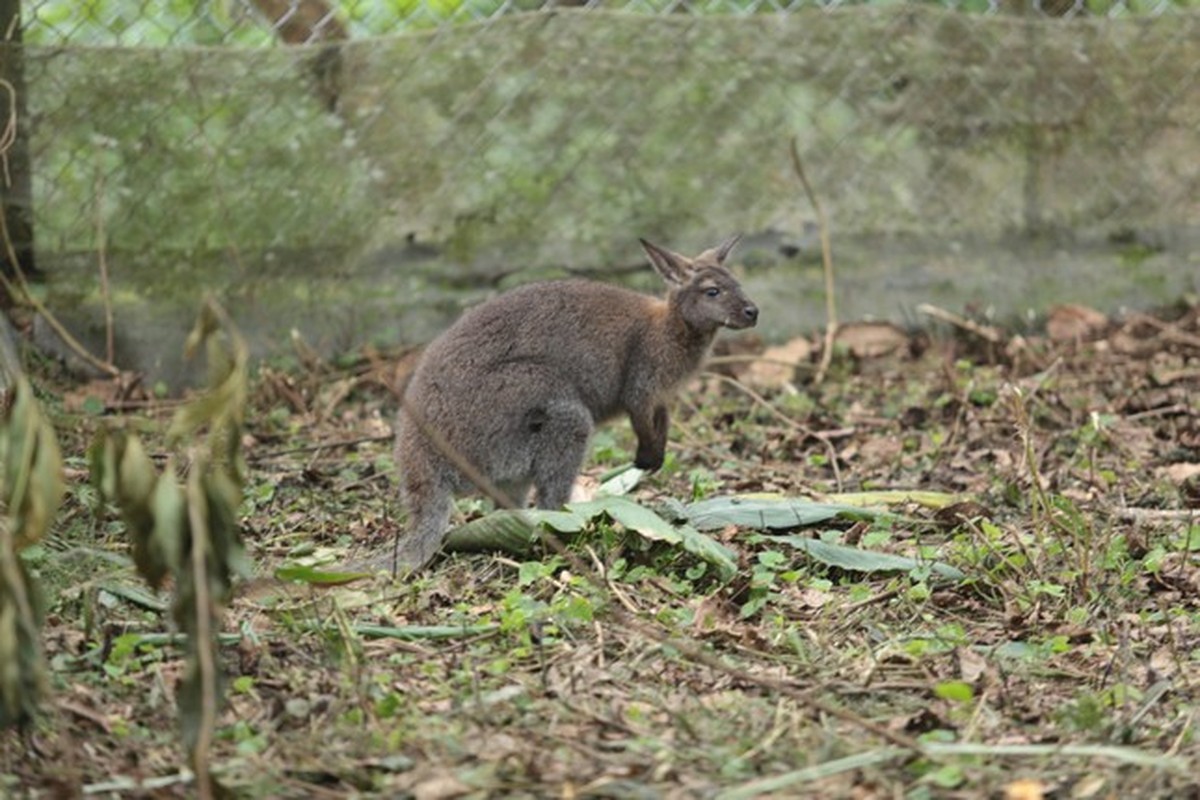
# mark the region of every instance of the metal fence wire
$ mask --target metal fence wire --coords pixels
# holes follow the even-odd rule
[[[733,230],[766,231],[803,246],[814,222],[790,167],[788,144],[794,137],[839,238],[908,236],[941,243],[1056,231],[1076,241],[1155,241],[1194,234],[1200,214],[1200,14],[1196,0],[969,0],[942,3],[844,2],[837,0],[374,0],[24,0],[20,15],[34,233],[40,261],[98,251],[161,276],[194,269],[201,253],[221,253],[236,274],[283,274],[297,258],[318,257],[340,275],[384,275],[398,253],[436,254],[437,269],[503,275],[512,265],[587,268],[627,261],[640,234],[694,247]]]

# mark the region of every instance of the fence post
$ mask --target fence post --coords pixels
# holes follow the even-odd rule
[[[20,0],[0,0],[0,33],[4,34],[0,46],[0,146],[4,155],[0,168],[0,204],[9,243],[0,242],[0,267],[8,276],[14,273],[13,255],[26,277],[34,274],[33,196],[29,150],[27,105],[25,95],[24,64]],[[0,306],[7,307],[12,300],[0,289]]]

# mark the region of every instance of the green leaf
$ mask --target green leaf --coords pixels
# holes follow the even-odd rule
[[[468,551],[503,551],[519,555],[526,553],[537,538],[537,530],[543,527],[563,533],[580,533],[591,520],[603,515],[647,539],[681,546],[684,550],[713,565],[721,579],[728,580],[736,573],[736,557],[730,550],[718,542],[687,525],[675,526],[654,512],[623,496],[602,496],[590,501],[569,504],[564,511],[536,509],[496,511],[452,530],[447,536],[445,544],[447,550]]]
[[[868,520],[889,516],[889,512],[867,509],[849,505],[817,502],[771,495],[744,495],[715,497],[684,506],[682,510],[693,526],[700,530],[714,530],[730,526],[763,529],[788,529],[815,525],[838,517],[858,520]]]
[[[371,572],[354,572],[322,571],[309,566],[293,565],[276,568],[274,575],[278,580],[300,582],[315,585],[340,585],[364,578],[373,577]]]
[[[543,526],[562,533],[576,533],[584,529],[587,520],[570,511],[560,511],[540,509],[529,509],[517,510],[503,509],[491,513],[451,530],[445,539],[445,548],[449,551],[473,552],[497,550],[519,555],[527,553],[537,538],[537,531]]]
[[[605,496],[589,501],[568,504],[567,509],[587,519],[593,519],[603,514],[614,521],[652,541],[660,541],[672,544],[679,544],[682,540],[679,530],[653,511],[640,505],[628,498],[620,496]]]
[[[598,495],[626,495],[636,487],[645,473],[644,471],[630,464],[613,470],[605,475],[597,491]]]
[[[970,684],[960,680],[948,680],[937,683],[934,688],[934,692],[937,697],[959,703],[966,703],[971,701],[974,696],[974,691]]]
[[[806,553],[811,557],[827,565],[850,571],[868,573],[882,571],[895,571],[906,572],[918,568],[927,567],[940,576],[954,580],[961,580],[966,576],[960,570],[941,562],[932,562],[891,554],[873,552],[796,535],[764,536],[767,541],[788,544]]]
[[[718,577],[724,581],[731,579],[737,572],[736,555],[728,548],[689,525],[673,525],[651,510],[639,505],[628,498],[614,496],[598,498],[590,502],[568,504],[568,508],[575,513],[592,518],[602,513],[627,528],[650,540],[680,545],[687,552],[709,563],[716,569]]]
[[[82,410],[85,414],[93,416],[99,416],[103,414],[105,410],[105,404],[103,400],[93,395],[89,395],[84,399]]]
[[[913,503],[931,509],[937,510],[968,499],[966,495],[934,491],[914,490],[882,490],[878,491],[851,492],[823,495],[823,501],[858,508],[883,506],[908,503]]]
[[[395,627],[368,625],[356,625],[352,628],[358,635],[370,638],[391,638],[403,640],[436,640],[458,638],[488,634],[500,629],[499,623],[478,623],[480,624],[457,626],[411,626]]]

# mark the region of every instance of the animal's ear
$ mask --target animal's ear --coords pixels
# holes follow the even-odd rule
[[[645,239],[639,239],[648,256],[651,263],[660,276],[670,285],[679,285],[685,283],[692,270],[692,261],[679,254],[653,244]]]
[[[706,266],[721,266],[733,248],[740,240],[742,236],[740,233],[732,236],[716,247],[705,250],[701,254],[696,257],[695,262]]]
[[[715,253],[716,259],[719,264],[723,264],[726,258],[742,237],[742,233],[736,233],[728,238],[715,249]]]

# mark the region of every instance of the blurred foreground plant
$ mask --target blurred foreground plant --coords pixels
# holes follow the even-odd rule
[[[45,688],[45,669],[40,641],[41,611],[36,589],[18,553],[38,541],[48,528],[63,496],[62,461],[54,431],[43,415],[28,380],[17,372],[16,362],[5,359],[4,377],[7,384],[0,407],[0,498],[4,504],[0,512],[0,727],[23,723],[31,717]]]
[[[213,795],[207,760],[223,688],[217,658],[220,611],[230,598],[233,576],[248,574],[248,565],[240,537],[237,517],[244,471],[240,443],[247,389],[247,352],[242,339],[226,315],[214,302],[208,301],[187,341],[186,355],[191,356],[200,345],[206,347],[209,378],[207,391],[178,410],[166,437],[169,451],[161,474],[137,437],[126,430],[103,431],[91,449],[92,479],[104,496],[116,505],[128,529],[137,570],[155,590],[170,578],[176,590],[172,609],[174,620],[186,637],[186,671],[177,695],[184,744],[201,798]]]

